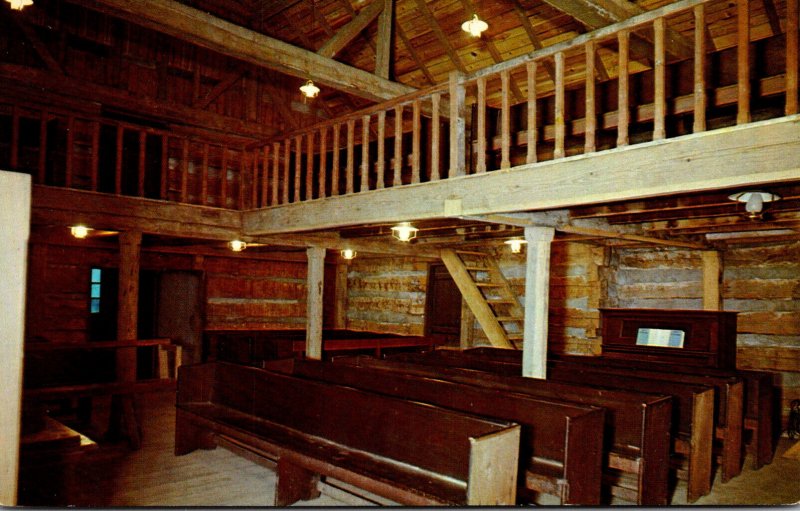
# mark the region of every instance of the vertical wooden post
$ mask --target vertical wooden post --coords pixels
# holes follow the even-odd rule
[[[69,189],[72,185],[72,176],[74,168],[74,153],[75,125],[75,121],[74,116],[69,116],[67,123],[66,151],[65,174],[65,187]]]
[[[618,56],[619,60],[618,71],[618,129],[617,146],[620,147],[629,145],[629,122],[630,118],[629,99],[629,30],[623,30],[618,33]]]
[[[477,123],[476,150],[477,154],[475,172],[478,173],[483,173],[487,171],[486,160],[487,137],[486,132],[486,77],[479,77],[477,80],[477,97],[476,101],[477,115]]]
[[[269,199],[270,194],[269,185],[274,177],[274,169],[271,175],[269,158],[270,154],[270,146],[268,145],[263,148],[262,172],[261,175],[261,197],[259,203],[259,207],[264,207],[270,204]]]
[[[319,163],[318,177],[319,187],[319,198],[324,198],[328,195],[326,191],[327,185],[327,131],[327,127],[322,127],[320,130],[320,140]]]
[[[465,117],[465,88],[462,82],[462,75],[455,71],[450,73],[449,80],[450,110],[450,170],[448,176],[453,177],[462,176],[466,174],[465,163],[466,124]]]
[[[354,147],[355,125],[355,120],[350,118],[347,122],[347,152],[346,175],[346,194],[352,194],[354,191]]]
[[[511,143],[510,126],[510,102],[509,73],[507,69],[500,73],[501,81],[501,160],[500,169],[507,169],[511,167],[510,156],[510,147]]]
[[[563,52],[556,52],[555,57],[555,138],[554,158],[561,158],[565,156],[565,94],[564,71],[564,56]]]
[[[334,329],[346,329],[347,325],[347,309],[348,287],[348,275],[349,265],[340,263],[336,265],[335,295],[334,314]]]
[[[362,192],[369,190],[369,176],[370,160],[369,151],[370,135],[369,131],[371,118],[369,114],[362,116],[362,132],[361,136],[362,148],[362,158],[360,172],[360,182],[359,191]]]
[[[0,394],[0,429],[4,438],[0,445],[0,506],[15,506],[17,502],[17,490],[23,382],[23,357],[26,290],[27,256],[30,222],[31,179],[27,174],[0,171],[0,203],[15,206],[0,208],[0,229],[3,233],[3,244],[0,248],[0,265],[4,272],[4,278],[0,280],[0,322],[3,326],[3,340],[0,344],[0,384],[3,390]]]
[[[12,108],[11,146],[10,147],[10,166],[12,170],[17,170],[18,166],[20,137],[20,122],[19,107],[15,104]]]
[[[421,160],[420,148],[421,118],[420,100],[415,100],[412,105],[412,183],[419,183],[421,178],[420,172]]]
[[[289,201],[289,183],[290,173],[291,139],[284,139],[284,165],[283,172],[282,195],[282,204],[287,204]]]
[[[403,125],[403,106],[398,104],[395,108],[394,154],[393,171],[393,180],[392,185],[393,187],[402,185],[402,170],[403,158],[402,147]]]
[[[666,136],[665,129],[666,101],[665,60],[665,35],[666,21],[662,16],[653,21],[654,35],[654,50],[655,56],[654,71],[655,75],[654,110],[654,123],[653,140],[663,140]]]
[[[314,171],[314,131],[308,133],[307,138],[306,172],[305,189],[305,200],[312,200],[314,197],[313,183]]]
[[[798,33],[800,21],[799,14],[798,0],[787,0],[786,7],[786,60],[786,98],[785,115],[791,115],[798,113]]]
[[[537,127],[537,88],[536,84],[537,62],[532,60],[526,64],[528,93],[527,104],[527,132],[526,134],[527,142],[526,163],[535,163],[537,160],[537,136],[538,132]]]
[[[381,110],[378,114],[377,152],[376,173],[377,177],[376,182],[376,188],[381,189],[385,187],[385,126],[386,112]]]
[[[722,271],[720,253],[717,251],[702,251],[702,258],[703,286],[703,309],[708,310],[720,310],[721,302],[720,285],[721,269]]]
[[[591,153],[596,151],[596,130],[597,126],[596,107],[595,65],[595,41],[590,41],[585,44],[586,62],[585,89],[585,142],[584,153]]]
[[[189,139],[183,139],[182,144],[181,160],[180,164],[181,174],[181,202],[188,202],[188,178],[189,156]]]
[[[750,76],[750,27],[749,0],[737,0],[737,31],[738,35],[737,48],[737,70],[738,92],[738,103],[737,124],[742,124],[749,123],[751,119],[750,106],[750,95],[751,91]]]
[[[140,130],[138,144],[139,142],[137,185],[137,195],[140,197],[144,197],[145,193],[145,184],[146,162],[146,132]]]
[[[226,145],[222,145],[221,148],[221,160],[219,174],[220,185],[219,192],[219,203],[220,207],[227,208],[228,188],[228,149]]]
[[[160,172],[160,179],[159,198],[163,200],[167,200],[169,166],[168,157],[169,138],[168,135],[161,135],[161,147]],[[97,123],[97,128],[98,148],[99,146],[99,123]]]
[[[333,127],[333,147],[331,179],[331,196],[335,196],[339,195],[340,177],[340,133],[341,129],[339,124],[335,124]]]
[[[440,162],[441,143],[440,103],[440,93],[436,92],[431,97],[432,112],[431,127],[432,132],[431,135],[430,153],[431,157],[431,173],[430,180],[435,181],[440,179]]]
[[[121,195],[122,183],[122,167],[124,143],[124,128],[120,125],[118,125],[116,135],[116,147],[115,170],[115,194]]]
[[[705,7],[703,3],[694,7],[694,40],[695,44],[694,55],[694,115],[693,132],[697,133],[705,131],[706,127],[706,109],[707,105],[706,90],[706,73],[705,69],[706,55],[705,47],[706,43],[705,24]]]
[[[46,110],[41,110],[40,129],[40,141],[39,150],[37,184],[45,184],[46,182],[47,146],[47,135],[48,131],[47,126],[49,114]]]
[[[247,157],[248,155],[246,151],[242,150],[239,154],[239,175],[237,193],[237,206],[239,210],[245,210],[245,200],[246,178],[248,174],[246,170],[248,167]],[[249,173],[252,176],[252,186],[255,188],[257,176],[257,163],[254,158],[253,165],[254,163],[253,171]],[[254,201],[250,205],[251,208],[255,207]]]
[[[93,192],[98,190],[99,151],[100,143],[100,123],[97,121],[92,121],[91,126],[91,153],[90,176],[90,188]],[[162,184],[163,182],[163,174],[162,176]]]
[[[550,249],[554,234],[554,229],[549,227],[525,227],[525,238],[527,242],[527,259],[525,293],[522,376],[542,379],[546,379],[549,290],[550,264]]]
[[[308,265],[307,282],[307,302],[306,349],[306,357],[311,359],[322,360],[322,354],[323,292],[325,249],[320,247],[308,247],[307,252]]]
[[[202,162],[200,172],[200,185],[201,189],[200,194],[200,205],[207,205],[208,193],[208,188],[209,170],[208,170],[210,146],[207,142],[203,146]]]
[[[302,135],[295,136],[295,156],[294,177],[293,202],[299,202],[301,199],[301,185],[302,163]]]
[[[280,178],[279,174],[280,170],[280,142],[274,142],[273,145],[272,179],[272,189],[270,205],[274,206],[279,203],[279,194]]]

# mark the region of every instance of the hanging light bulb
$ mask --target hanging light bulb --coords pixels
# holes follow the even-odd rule
[[[247,245],[247,243],[243,241],[236,239],[238,240],[233,240],[229,242],[228,241],[228,245],[231,250],[235,252],[240,252],[246,249]]]
[[[488,29],[488,24],[484,21],[478,18],[478,14],[474,14],[472,18],[464,22],[461,26],[462,30],[469,33],[474,37],[480,37],[481,33]]]
[[[505,241],[505,244],[509,245],[512,253],[516,254],[521,252],[522,245],[527,243],[527,241],[523,239],[519,238],[514,238]]]
[[[348,248],[341,250],[341,256],[346,260],[351,260],[355,258],[357,254],[357,252],[356,251],[349,248]]]
[[[5,0],[9,3],[12,10],[21,10],[25,7],[33,4],[33,0]]]
[[[319,94],[320,90],[314,83],[310,78],[307,82],[299,88],[305,97],[310,98],[315,98]]]
[[[401,223],[391,228],[392,232],[392,236],[401,241],[407,242],[415,238],[419,229],[414,227],[408,222],[401,222]]]
[[[748,218],[755,220],[762,218],[765,204],[774,201],[780,200],[782,198],[777,194],[759,190],[752,190],[734,194],[727,197],[731,200],[745,203],[745,208]]]
[[[83,225],[76,225],[70,227],[70,232],[72,236],[79,239],[83,239],[87,237],[90,229]]]

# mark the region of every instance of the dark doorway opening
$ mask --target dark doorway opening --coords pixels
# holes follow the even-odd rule
[[[426,302],[426,311],[425,332],[427,336],[436,337],[443,340],[448,344],[458,344],[460,339],[460,332],[462,301],[461,293],[446,268],[443,264],[431,264],[429,268],[427,297]]]

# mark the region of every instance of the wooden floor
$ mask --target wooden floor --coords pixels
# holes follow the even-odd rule
[[[54,496],[51,505],[70,505],[91,507],[174,506],[272,506],[276,473],[265,462],[256,463],[227,449],[220,448],[210,451],[197,451],[179,458],[173,454],[174,428],[174,393],[151,394],[139,404],[143,422],[143,447],[140,451],[104,450],[89,463],[84,463],[69,476],[72,483],[63,495]],[[750,456],[746,460],[742,475],[725,484],[715,480],[712,492],[694,503],[698,505],[760,505],[793,504],[800,502],[800,461],[782,458],[781,454],[791,445],[791,441],[783,437],[773,464],[756,471],[752,470]],[[389,502],[366,493],[360,497],[342,490],[339,482],[331,481],[321,487],[322,495],[316,500],[298,503],[303,506],[358,506]],[[678,483],[672,498],[672,505],[685,505],[686,488],[684,483]],[[104,409],[97,406],[95,416],[102,422]],[[540,504],[558,504],[545,495]]]

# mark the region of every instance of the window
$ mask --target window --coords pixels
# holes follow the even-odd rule
[[[90,313],[95,314],[100,313],[101,295],[102,269],[98,268],[91,268],[90,307]]]

